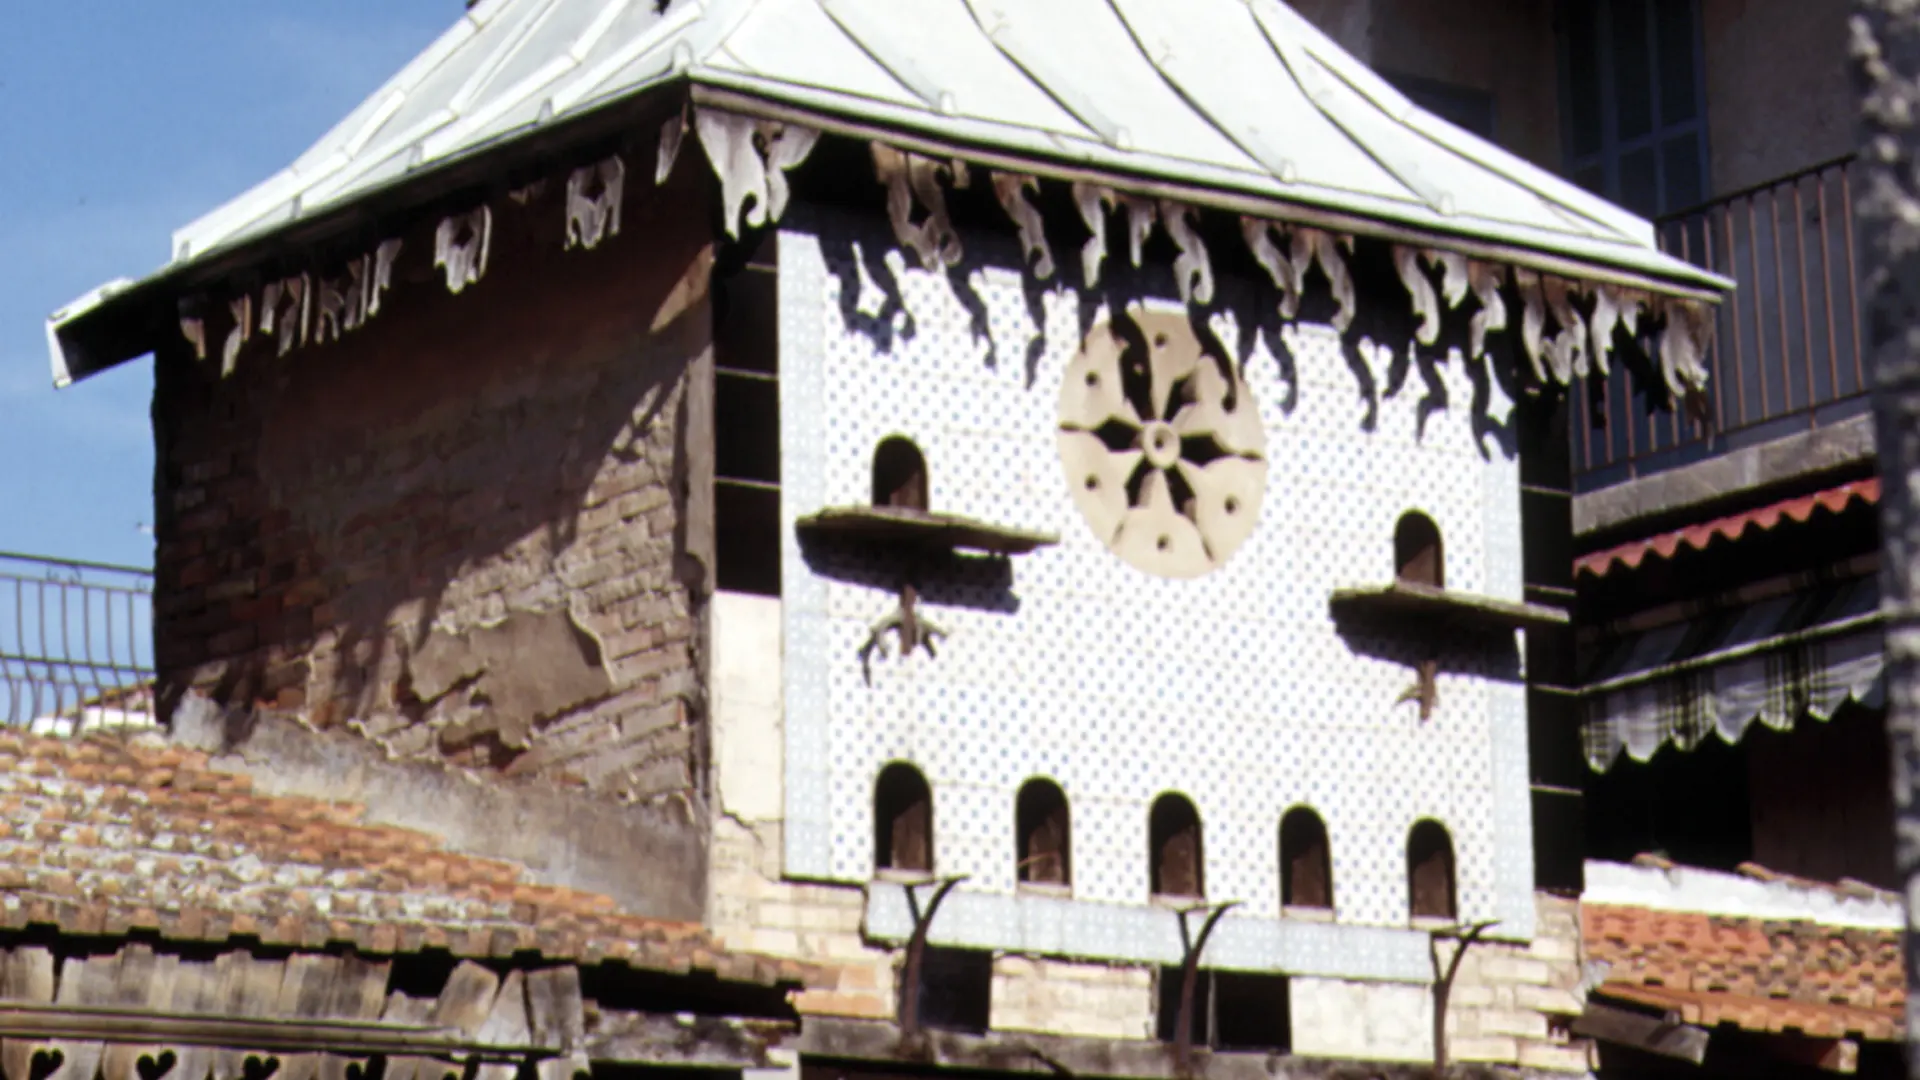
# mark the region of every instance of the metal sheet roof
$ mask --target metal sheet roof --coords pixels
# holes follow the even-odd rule
[[[763,107],[853,133],[896,132],[1009,159],[1128,178],[1178,184],[1197,201],[1251,199],[1529,251],[1696,291],[1724,290],[1724,280],[1658,252],[1649,223],[1422,111],[1278,0],[668,0],[480,0],[440,38],[290,166],[174,234],[171,270],[368,194],[399,180],[674,79],[736,108]],[[102,302],[97,294],[55,318],[77,318]]]

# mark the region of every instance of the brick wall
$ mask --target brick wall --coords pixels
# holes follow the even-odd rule
[[[1584,1072],[1593,1066],[1590,1042],[1569,1037],[1564,1024],[1583,1010],[1581,936],[1577,901],[1542,894],[1538,896],[1537,936],[1529,946],[1495,943],[1474,945],[1463,960],[1450,993],[1448,1023],[1449,1052],[1453,1060],[1513,1064],[1528,1068]]]
[[[156,648],[165,709],[191,688],[225,703],[265,702],[301,712],[314,727],[355,730],[401,759],[432,759],[578,783],[630,801],[692,791],[702,773],[700,659],[711,524],[707,487],[710,233],[703,176],[684,162],[666,189],[629,183],[622,234],[591,251],[564,251],[563,169],[529,200],[490,199],[495,224],[486,276],[456,297],[433,268],[435,213],[409,224],[392,285],[377,316],[337,341],[276,355],[274,338],[255,335],[226,379],[217,354],[230,324],[209,322],[210,362],[175,344],[158,356],[154,410],[157,450]]]

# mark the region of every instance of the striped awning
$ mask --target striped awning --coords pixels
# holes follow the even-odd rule
[[[1825,721],[1849,700],[1878,707],[1882,699],[1883,642],[1877,577],[1865,576],[1798,589],[1787,595],[1607,639],[1583,656],[1584,748],[1590,767],[1604,773],[1624,750],[1636,761],[1646,761],[1667,743],[1690,750],[1711,733],[1735,744],[1756,720],[1774,730],[1790,730],[1803,714]]]

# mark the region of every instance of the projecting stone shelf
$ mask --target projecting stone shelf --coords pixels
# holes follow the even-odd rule
[[[826,509],[796,521],[796,529],[802,533],[870,541],[936,551],[976,551],[999,555],[1024,554],[1059,543],[1057,534],[1036,532],[996,525],[956,515],[885,506],[852,506]]]
[[[1571,618],[1559,608],[1501,600],[1402,580],[1385,586],[1337,589],[1330,600],[1336,616],[1347,613],[1378,619],[1392,618],[1420,620],[1435,628],[1465,628],[1479,630],[1507,630],[1567,625]]]

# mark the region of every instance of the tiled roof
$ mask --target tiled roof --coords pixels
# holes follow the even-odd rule
[[[1729,1024],[1756,1031],[1800,1030],[1810,1034],[1888,1040],[1901,1038],[1905,997],[1905,978],[1898,931],[1826,925],[1804,920],[1777,921],[1597,904],[1582,905],[1583,935],[1589,959],[1610,965],[1597,994],[1677,1011],[1687,1022],[1705,1025]]]
[[[1677,1014],[1681,1022],[1710,1028],[1725,1024],[1752,1031],[1775,1033],[1794,1031],[1813,1037],[1843,1038],[1850,1035],[1874,1041],[1895,1041],[1903,1038],[1902,1016],[1898,1009],[1866,1008],[1849,1005],[1807,1003],[1793,1000],[1634,985],[1609,982],[1596,991],[1609,998],[1649,1006]]]
[[[1877,504],[1880,493],[1879,478],[1873,477],[1649,537],[1638,539],[1579,557],[1575,561],[1575,573],[1603,577],[1618,563],[1629,569],[1637,568],[1650,554],[1664,560],[1673,557],[1683,545],[1693,550],[1701,550],[1718,541],[1739,539],[1752,526],[1764,531],[1773,529],[1783,518],[1803,524],[1819,509],[1837,515],[1857,501],[1867,505]]]
[[[611,958],[641,968],[670,972],[709,971],[728,981],[833,985],[826,972],[790,961],[728,951],[699,925],[632,916],[607,896],[528,883],[517,865],[457,854],[424,832],[366,824],[360,807],[302,797],[268,797],[254,792],[250,778],[211,770],[205,754],[108,735],[70,741],[0,730],[0,921],[11,928],[44,923],[81,936],[153,929],[167,939],[213,941],[255,936],[265,945],[310,948],[346,942],[375,955],[442,947],[456,956],[476,958],[534,952],[548,959],[592,963]]]

